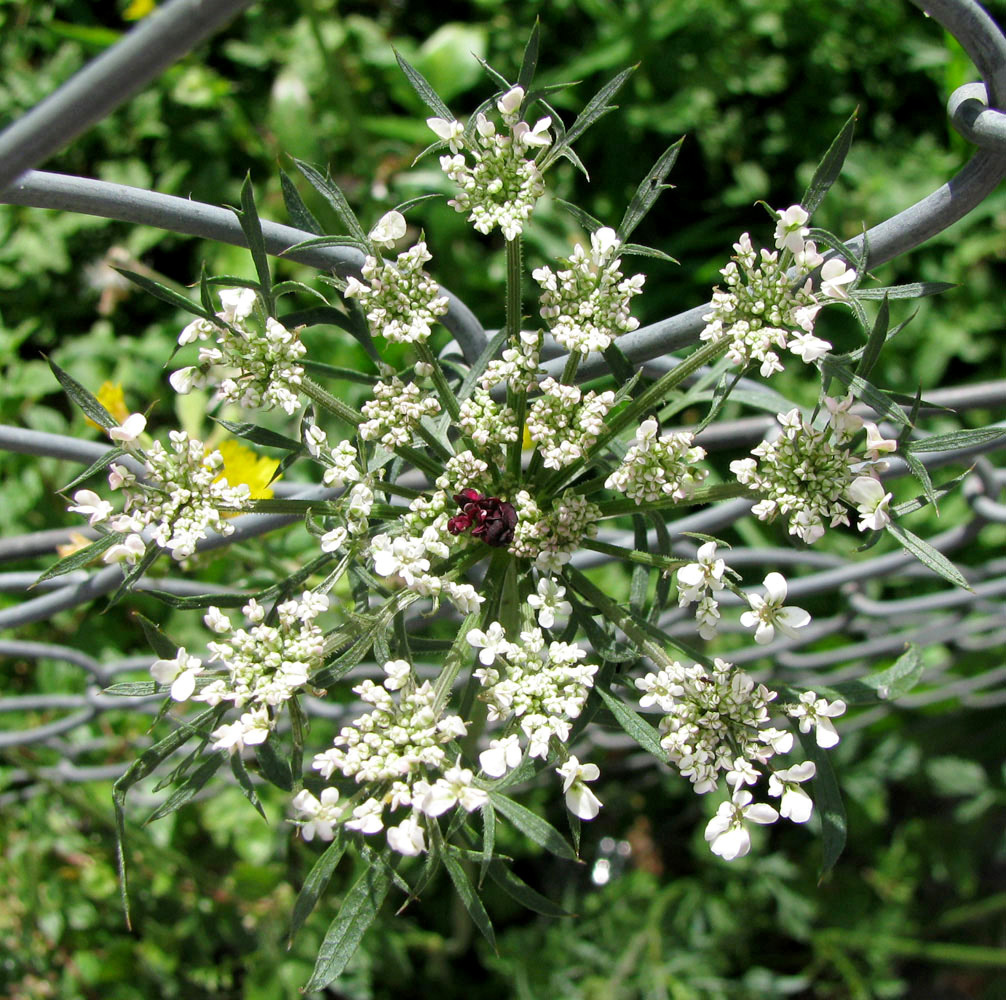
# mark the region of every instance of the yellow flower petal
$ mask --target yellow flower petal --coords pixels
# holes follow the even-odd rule
[[[217,445],[215,449],[220,452],[224,463],[221,471],[215,481],[226,478],[230,486],[249,485],[251,499],[271,499],[274,493],[269,484],[274,473],[279,464],[278,460],[259,455],[251,449],[231,438]]]

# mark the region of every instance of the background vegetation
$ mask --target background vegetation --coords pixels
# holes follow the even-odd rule
[[[859,107],[859,136],[842,178],[814,220],[849,236],[907,206],[949,178],[970,154],[945,122],[944,98],[974,72],[954,42],[908,3],[886,0],[558,0],[547,3],[455,2],[446,24],[431,5],[303,0],[255,7],[43,168],[119,181],[216,204],[237,204],[240,182],[250,169],[264,218],[285,219],[277,174],[291,155],[329,166],[364,221],[420,191],[447,190],[433,160],[409,167],[429,139],[423,111],[395,65],[392,44],[422,71],[460,116],[487,93],[472,52],[512,74],[535,15],[543,20],[545,82],[581,81],[555,102],[569,117],[615,71],[639,62],[615,113],[588,133],[579,149],[592,183],[568,170],[557,173],[555,191],[611,224],[652,159],[680,134],[688,135],[669,193],[636,235],[683,262],[652,267],[638,314],[646,323],[706,301],[732,243],[743,229],[768,230],[758,198],[781,208],[793,202],[842,122]],[[387,916],[366,939],[350,974],[329,996],[538,998],[997,997],[1006,992],[1006,855],[1001,707],[949,699],[852,723],[835,760],[849,809],[850,848],[824,886],[816,885],[817,845],[805,831],[776,832],[746,859],[728,866],[710,855],[700,836],[707,805],[661,771],[609,754],[602,815],[584,835],[584,865],[564,867],[515,839],[501,848],[521,858],[524,877],[578,916],[546,921],[489,896],[501,946],[493,956],[442,883],[402,917]],[[59,749],[36,746],[0,752],[0,997],[265,999],[298,994],[333,908],[321,907],[287,952],[284,929],[294,895],[316,852],[282,826],[283,801],[269,801],[270,827],[227,788],[150,827],[133,829],[136,930],[125,932],[117,899],[109,786],[41,780],[37,769],[57,763]],[[171,396],[163,366],[183,320],[159,302],[111,284],[110,258],[187,285],[205,262],[214,273],[251,273],[244,251],[84,216],[0,206],[0,422],[98,438],[67,406],[40,354],[45,352],[93,389],[107,379],[122,383],[131,410]],[[916,278],[959,282],[953,294],[921,303],[919,316],[891,346],[877,380],[905,391],[1002,376],[1005,199],[1001,190],[966,220],[880,273],[885,283]],[[144,4],[0,0],[0,125],[14,120],[117,38]],[[414,214],[431,238],[438,275],[491,325],[502,319],[500,256],[445,205],[432,203]],[[0,530],[5,535],[75,523],[54,494],[75,472],[65,463],[0,454]],[[65,613],[18,636],[82,645],[104,662],[147,649],[133,620],[94,608]],[[79,764],[129,761],[149,720],[124,711],[73,737]],[[7,693],[81,691],[80,672],[59,662],[0,659],[0,689]],[[571,218],[547,204],[527,235],[530,259],[567,252],[577,232]],[[297,544],[280,540],[266,551],[237,553],[247,578],[269,559],[297,560]],[[132,604],[183,637],[193,624],[141,599]],[[316,345],[335,364],[367,364],[335,338]],[[979,563],[1002,551],[1003,536],[982,534],[967,557]],[[199,399],[178,415],[160,411],[159,420],[200,425]],[[960,678],[989,666],[988,650],[954,666]],[[346,861],[331,886],[335,899],[354,876]],[[15,729],[49,720],[36,713],[9,721]],[[235,571],[208,563],[204,579]],[[5,567],[40,570],[47,558]]]

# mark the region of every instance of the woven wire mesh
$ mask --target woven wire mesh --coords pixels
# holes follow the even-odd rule
[[[829,684],[860,676],[880,659],[896,657],[908,643],[939,648],[939,658],[927,661],[923,686],[898,701],[907,708],[948,701],[982,708],[1006,702],[1006,665],[976,672],[966,668],[969,657],[1006,647],[1006,556],[962,567],[971,589],[952,588],[903,551],[846,557],[796,548],[746,547],[733,550],[730,565],[746,574],[767,567],[788,570],[790,598],[797,602],[829,596],[834,610],[799,635],[732,655],[735,663],[771,660],[775,675],[796,684]],[[247,0],[221,0],[215,5],[175,0],[0,135],[0,202],[98,215],[240,245],[245,241],[234,215],[223,209],[115,184],[29,169],[110,111],[246,5]],[[118,566],[78,571],[33,587],[36,573],[0,571],[0,592],[25,595],[21,602],[0,610],[0,655],[23,662],[58,661],[79,672],[78,693],[0,696],[0,718],[18,720],[15,726],[0,725],[0,750],[41,745],[56,754],[59,764],[8,769],[9,799],[52,781],[86,781],[119,777],[129,762],[89,764],[121,746],[121,739],[99,723],[114,713],[156,714],[163,697],[116,698],[101,692],[116,680],[145,676],[152,657],[140,655],[101,660],[88,653],[86,631],[76,646],[18,640],[13,630],[95,602],[116,589],[123,575]],[[1006,40],[987,14],[971,0],[914,1],[956,37],[978,67],[983,82],[959,88],[947,102],[952,125],[978,148],[962,171],[932,194],[852,242],[874,267],[913,248],[971,212],[1006,176],[1006,82]],[[987,457],[1004,443],[1000,439],[970,453],[932,453],[922,456],[929,471],[950,463],[972,466],[961,487],[967,512],[929,542],[952,559],[989,526],[1006,524],[1006,472]],[[701,305],[622,337],[619,345],[628,359],[655,376],[675,362],[668,355],[696,342],[707,306]],[[58,458],[85,466],[101,456],[106,446],[15,427],[0,427],[0,450]],[[675,556],[693,556],[697,544],[683,532],[722,533],[748,514],[752,502],[737,500],[711,506],[673,522]],[[925,393],[927,403],[962,413],[973,409],[1006,411],[1006,379]],[[697,441],[709,452],[754,446],[773,430],[772,418],[754,417],[710,426]],[[446,324],[463,359],[473,362],[488,341],[474,314],[453,294]],[[0,539],[0,565],[48,553],[69,537],[69,529],[54,529]],[[232,536],[208,538],[201,549],[228,546],[283,529],[299,518],[270,514],[238,518]],[[330,247],[296,251],[288,256],[309,265],[348,275],[363,262],[359,252]],[[154,588],[179,596],[215,592],[199,581],[159,576],[139,580],[136,589]],[[267,250],[276,255],[311,235],[284,225],[263,223]],[[682,609],[665,612],[659,623],[670,635],[692,636],[694,627]],[[308,698],[308,713],[338,720],[354,707]],[[278,494],[306,499],[333,495],[331,491],[279,483]],[[593,356],[580,366],[578,377],[585,380],[606,372],[604,359]],[[847,721],[847,727],[865,726],[890,709],[882,704]],[[600,539],[632,547],[631,533],[608,531]],[[583,551],[573,561],[584,568],[608,557]],[[889,478],[907,475],[905,462],[894,460]],[[545,367],[559,375],[564,360],[556,357]],[[730,594],[722,601],[725,610],[741,601]],[[597,740],[619,742],[624,738],[607,733]]]

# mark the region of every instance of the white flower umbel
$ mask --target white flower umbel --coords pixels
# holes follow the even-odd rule
[[[777,753],[788,751],[792,745],[793,735],[771,727],[768,705],[777,698],[777,692],[753,681],[748,674],[717,658],[711,672],[699,663],[687,668],[677,661],[634,682],[643,695],[639,702],[642,709],[654,705],[666,713],[660,721],[661,745],[670,760],[693,784],[696,792],[705,793],[717,789],[720,772],[732,773],[738,769],[737,760],[763,764]]]
[[[543,512],[527,491],[519,491],[512,500],[519,518],[509,551],[518,557],[533,559],[538,570],[546,574],[554,574],[568,561],[584,537],[594,537],[597,532],[597,523],[601,515],[600,508],[583,497],[567,491],[554,501],[551,511]]]
[[[527,740],[531,757],[546,758],[552,736],[564,743],[569,738],[572,720],[578,717],[589,693],[598,666],[579,662],[586,657],[586,651],[575,644],[551,642],[546,650],[542,631],[536,628],[521,633],[519,643],[509,642],[504,648],[505,634],[502,626],[493,622],[488,632],[501,637],[494,646],[492,664],[476,669],[475,674],[483,686],[482,698],[488,705],[490,722],[513,717]],[[484,634],[469,634],[468,640],[473,646],[482,647],[480,662],[485,663]]]
[[[798,637],[796,630],[805,626],[810,622],[811,616],[803,609],[792,606],[783,606],[787,593],[787,582],[781,574],[773,572],[765,577],[764,583],[766,595],[748,594],[748,601],[752,609],[742,614],[740,620],[742,626],[756,629],[755,638],[756,643],[766,644],[772,641],[777,628],[786,635],[792,638]]]
[[[787,714],[798,720],[800,731],[805,734],[814,729],[817,746],[827,750],[838,744],[840,738],[834,724],[831,720],[844,714],[846,710],[846,703],[839,698],[829,703],[826,699],[820,698],[812,691],[801,693],[798,704],[786,707]]]
[[[537,201],[546,190],[535,157],[552,142],[548,130],[550,119],[544,117],[531,127],[517,119],[525,91],[515,86],[496,103],[505,131],[498,131],[494,122],[481,112],[477,115],[475,127],[467,141],[457,129],[457,123],[438,118],[429,119],[427,123],[437,136],[450,144],[451,154],[440,156],[441,169],[461,190],[447,203],[459,212],[468,213],[468,219],[477,231],[487,235],[497,226],[508,241],[519,236]]]
[[[578,352],[584,356],[593,351],[601,352],[608,348],[616,336],[635,330],[639,321],[630,315],[630,300],[642,291],[644,277],[641,273],[625,279],[620,269],[621,261],[616,255],[620,244],[613,229],[603,228],[592,233],[589,253],[581,244],[576,244],[572,256],[559,262],[563,266],[556,272],[546,266],[532,271],[532,277],[542,288],[540,314],[557,342],[569,352]]]
[[[215,385],[218,398],[252,409],[268,409],[279,407],[291,415],[301,406],[299,394],[304,372],[300,360],[307,351],[296,332],[289,330],[273,317],[266,317],[263,325],[256,322],[254,314],[256,295],[251,289],[222,290],[220,297],[224,309],[216,315],[223,322],[216,324],[201,318],[188,325],[177,338],[180,345],[212,339],[214,345],[199,348],[199,366],[181,369],[170,378],[176,392],[185,393],[194,388]],[[223,369],[220,375],[213,373],[217,369]]]
[[[413,432],[423,416],[432,416],[440,411],[440,404],[434,396],[423,393],[415,383],[404,384],[396,377],[388,383],[378,381],[373,388],[373,398],[363,405],[362,412],[367,419],[358,428],[361,437],[365,440],[378,440],[388,450],[411,444]]]
[[[693,435],[687,432],[669,433],[657,438],[659,427],[654,419],[649,419],[640,424],[632,444],[618,468],[606,480],[605,487],[622,493],[639,504],[665,498],[680,500],[687,499],[708,475],[708,471],[696,466],[707,456],[703,448],[693,445]]]
[[[348,280],[345,297],[358,299],[372,331],[393,343],[421,343],[427,340],[437,319],[448,311],[449,300],[440,294],[439,284],[422,268],[431,258],[424,241],[420,241],[393,261],[367,256],[361,271],[363,282],[351,276]]]
[[[810,544],[823,537],[825,520],[833,526],[849,523],[847,509],[842,499],[853,478],[853,470],[858,461],[848,450],[835,444],[825,430],[818,430],[803,420],[797,408],[776,417],[784,430],[776,440],[758,445],[751,453],[755,457],[731,462],[730,469],[741,483],[763,498],[751,511],[762,521],[771,521],[781,514],[789,514],[789,531]]]
[[[493,449],[498,451],[503,449],[506,445],[516,441],[519,433],[516,423],[516,415],[512,408],[494,401],[487,390],[478,387],[472,395],[461,403],[458,425],[462,432],[470,437],[483,450]]]
[[[813,761],[806,761],[790,768],[774,771],[770,777],[768,791],[770,796],[781,797],[779,812],[782,816],[796,823],[806,823],[812,814],[813,802],[801,784],[815,777],[817,767]]]
[[[598,394],[593,391],[583,394],[579,388],[562,384],[550,377],[539,384],[543,395],[534,401],[527,416],[527,431],[543,457],[545,468],[559,469],[583,457],[597,439],[604,427],[604,417],[614,403],[615,395],[611,390]]]
[[[175,559],[182,560],[192,555],[198,543],[212,531],[228,536],[235,529],[225,515],[245,509],[251,491],[245,483],[232,488],[221,475],[222,457],[218,450],[207,454],[203,444],[182,431],[173,431],[169,434],[171,449],[167,450],[158,442],[154,442],[144,455],[147,478],[143,483],[121,481],[120,485],[126,497],[126,512],[113,517],[110,522],[114,530],[137,535],[150,527],[150,536],[157,545],[170,551]]]
[[[734,246],[735,256],[721,271],[726,289],[714,288],[711,311],[703,317],[706,325],[700,337],[707,341],[729,340],[728,358],[737,365],[759,364],[762,378],[784,369],[777,350],[788,349],[808,364],[831,350],[829,343],[813,336],[815,320],[822,303],[813,291],[809,276],[823,261],[813,242],[805,241],[807,214],[799,205],[791,207],[781,214],[776,227],[776,251],[756,251],[747,232]],[[834,297],[832,283],[821,290],[825,298]]]
[[[597,765],[590,763],[580,764],[576,756],[570,756],[568,760],[555,771],[563,778],[563,790],[568,810],[582,820],[592,820],[597,816],[602,804],[595,794],[584,783],[596,780],[600,773]]]
[[[716,814],[707,824],[704,835],[713,853],[729,861],[746,855],[750,849],[750,835],[745,826],[745,821],[761,824],[772,824],[779,818],[779,814],[772,806],[762,803],[753,803],[753,797],[750,792],[741,789],[734,792],[732,798],[720,805]]]

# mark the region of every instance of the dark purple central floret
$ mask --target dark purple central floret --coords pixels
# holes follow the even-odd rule
[[[495,497],[487,497],[472,488],[468,488],[453,496],[455,501],[462,512],[449,519],[447,526],[449,532],[455,536],[470,531],[472,537],[481,539],[487,544],[494,547],[501,547],[507,545],[513,540],[515,527],[517,523],[517,513],[512,504]]]

